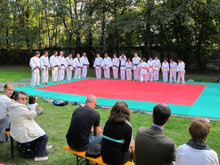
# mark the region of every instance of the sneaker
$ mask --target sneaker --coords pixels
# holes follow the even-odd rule
[[[45,149],[49,150],[53,148],[53,146],[51,145],[45,147],[47,148]]]
[[[35,162],[48,160],[48,157],[35,157],[34,160]]]

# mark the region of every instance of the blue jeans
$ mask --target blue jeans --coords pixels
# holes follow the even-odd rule
[[[43,157],[45,156],[47,152],[46,147],[48,140],[48,135],[46,134],[42,136],[33,141],[29,142],[36,150],[35,158],[36,157]]]
[[[90,135],[89,141],[89,145],[88,143],[85,147],[91,147],[96,145],[97,144],[101,144],[102,142],[102,138],[103,134],[101,134],[97,136]]]

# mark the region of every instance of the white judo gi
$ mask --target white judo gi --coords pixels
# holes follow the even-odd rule
[[[132,62],[126,62],[126,74],[127,80],[132,80],[132,72],[133,66]]]
[[[149,68],[148,77],[148,81],[153,81],[154,79],[154,61],[152,60],[148,60],[148,64],[147,62]]]
[[[48,56],[44,56],[44,55],[40,57],[41,72],[41,83],[43,84],[47,84],[49,79],[49,71],[50,65]]]
[[[35,56],[31,58],[29,64],[31,68],[32,72],[31,86],[34,87],[35,85],[39,86],[40,82],[40,59],[37,57]]]
[[[178,63],[177,68],[178,75],[178,79],[177,83],[180,83],[181,79],[183,84],[185,83],[185,64],[182,60],[182,62]]]
[[[75,70],[74,77],[74,79],[78,80],[76,79],[80,80],[81,78],[81,74],[82,64],[80,60],[80,58],[74,58],[73,62]]]
[[[154,79],[155,81],[159,80],[159,72],[161,67],[161,63],[159,59],[154,59]]]
[[[139,71],[138,66],[140,63],[141,58],[139,57],[134,57],[132,58],[133,68],[134,76],[134,80],[139,80]]]
[[[112,62],[110,57],[106,57],[108,58],[104,58],[102,62],[102,66],[104,70],[104,75],[105,79],[110,79],[110,67],[112,67]]]
[[[66,58],[66,66],[67,64],[66,69],[66,73],[67,81],[71,81],[72,77],[72,72],[74,64],[73,62],[73,58],[67,57]]]
[[[126,56],[122,57],[122,56],[119,57],[120,63],[120,70],[121,80],[125,80],[125,76],[126,66],[126,60],[127,60]]]
[[[168,77],[169,67],[169,63],[167,62],[163,62],[162,65],[162,71],[163,77],[163,81],[166,82],[168,81]]]
[[[101,79],[102,69],[102,64],[103,58],[99,57],[100,58],[97,57],[94,62],[93,68],[94,66],[96,73],[96,77],[97,79]]]
[[[114,79],[118,79],[118,74],[119,62],[119,58],[115,57],[117,58],[112,58],[112,63],[113,77]]]
[[[139,65],[140,71],[140,81],[142,82],[143,81],[147,82],[148,80],[148,74],[149,64],[145,62],[143,62]]]
[[[58,57],[59,59],[60,64],[59,75],[59,81],[61,81],[61,83],[64,79],[65,75],[65,71],[67,64],[66,65],[66,60],[64,56],[60,56]]]
[[[82,56],[80,59],[80,60],[82,64],[82,78],[85,79],[86,79],[87,75],[87,70],[89,66],[89,62],[87,57],[86,56]]]
[[[58,78],[58,72],[60,65],[59,58],[56,56],[52,55],[50,58],[50,64],[52,68],[52,80],[55,84],[57,82]]]
[[[176,77],[177,63],[175,62],[171,63],[170,64],[170,80],[171,84],[173,81],[176,82]]]

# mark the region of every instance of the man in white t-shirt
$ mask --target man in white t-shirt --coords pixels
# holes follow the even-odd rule
[[[4,85],[3,93],[0,96],[0,142],[4,142],[7,141],[7,136],[5,134],[6,129],[9,129],[9,125],[10,125],[9,119],[7,113],[9,104],[11,101],[10,97],[12,96],[14,90],[14,86],[13,88],[12,84],[8,83]]]

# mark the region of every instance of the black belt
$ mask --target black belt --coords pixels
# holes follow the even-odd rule
[[[58,65],[53,66],[56,67],[58,67]]]
[[[49,66],[44,65],[44,67],[48,68],[47,67]]]
[[[136,66],[140,64],[134,64]]]
[[[117,65],[113,65],[113,67],[117,67]]]
[[[61,66],[66,66],[63,64],[61,64]]]
[[[102,66],[100,65],[95,65],[98,66]]]
[[[69,65],[67,66],[71,66],[73,65]]]
[[[87,66],[89,65],[87,64],[82,64]]]

